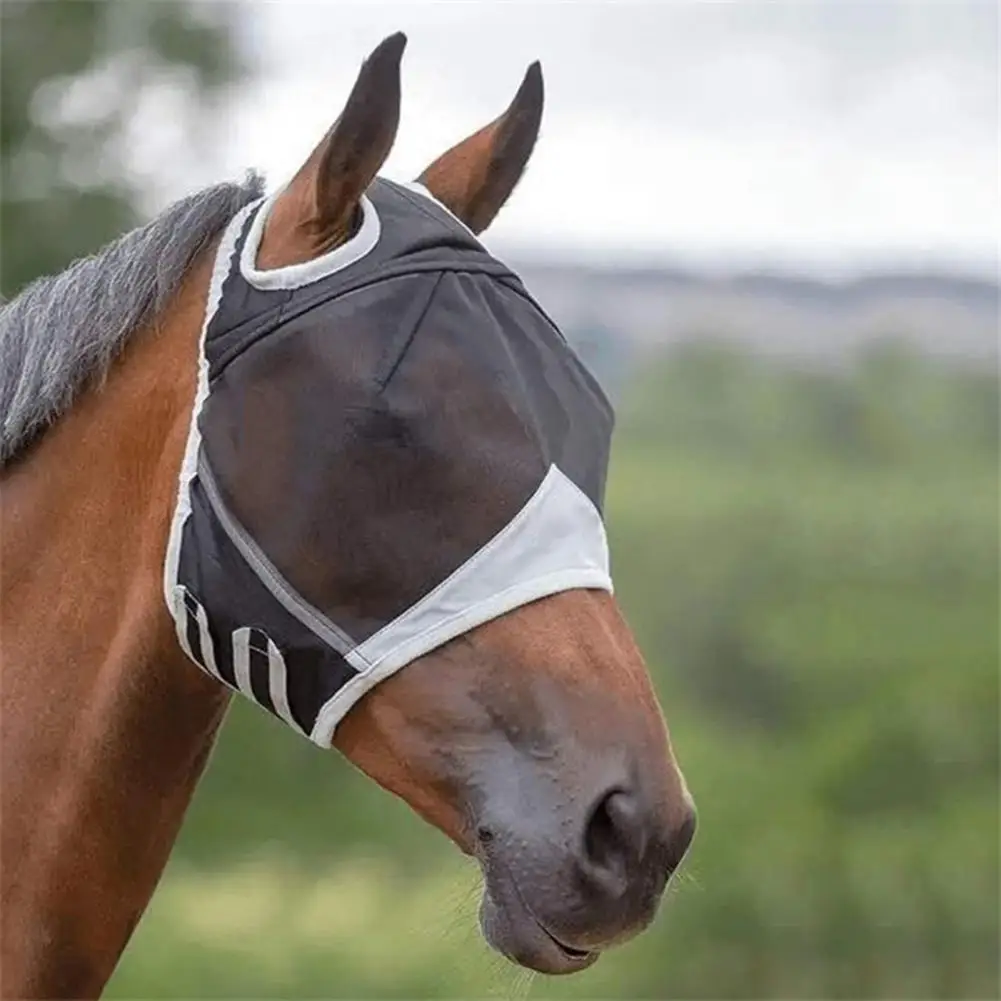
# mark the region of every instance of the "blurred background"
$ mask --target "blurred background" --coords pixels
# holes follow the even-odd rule
[[[477,873],[437,834],[331,753],[326,756],[251,705],[235,704],[163,882],[108,991],[119,998],[998,998],[998,235],[998,7],[991,2],[647,4],[115,2],[3,2],[0,125],[3,295],[89,252],[196,187],[261,168],[273,189],[291,174],[341,109],[362,58],[389,32],[407,30],[402,132],[384,173],[403,180],[507,106],[529,61],[542,58],[548,84],[544,130],[528,175],[485,242],[516,265],[614,398],[620,415],[607,504],[619,596],[646,652],[701,819],[695,846],[654,928],[583,974],[559,981],[520,973],[486,951],[476,929]]]

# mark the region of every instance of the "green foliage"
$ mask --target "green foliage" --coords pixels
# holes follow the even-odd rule
[[[123,141],[144,96],[165,79],[189,87],[193,103],[206,102],[214,92],[243,72],[231,35],[236,8],[226,4],[196,5],[170,0],[6,0],[0,7],[0,252],[2,296],[10,298],[33,277],[54,273],[140,222],[140,186],[125,170]],[[91,98],[68,112],[67,99],[90,86]]]
[[[532,981],[532,997],[645,998],[847,997],[972,998],[998,995],[998,471],[990,418],[997,405],[997,384],[991,376],[953,371],[886,349],[839,373],[792,372],[731,352],[694,348],[651,366],[625,398],[609,488],[609,521],[618,593],[650,661],[678,751],[701,812],[694,851],[653,929],[573,979]],[[443,998],[524,995],[528,979],[488,955],[475,932],[476,875],[442,838],[341,761],[312,748],[251,706],[236,705],[162,888],[112,984],[112,996]]]
[[[999,442],[997,374],[987,370],[946,369],[897,342],[874,342],[848,372],[835,368],[792,370],[748,357],[737,348],[695,342],[679,349],[678,364],[665,371],[654,367],[632,387],[624,417],[635,439],[649,438],[658,446],[700,447],[715,453],[757,463],[772,454],[785,464],[799,453],[809,457],[817,451],[855,463],[891,463],[908,458],[931,465],[970,449],[996,454]]]

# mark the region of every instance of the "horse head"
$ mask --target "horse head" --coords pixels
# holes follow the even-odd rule
[[[603,586],[558,586],[452,636],[373,685],[338,722],[331,742],[362,771],[396,795],[480,862],[485,884],[480,917],[485,937],[496,949],[524,966],[552,973],[576,971],[648,925],[694,834],[694,812],[643,657],[613,595]],[[378,439],[384,451],[375,467],[343,457],[359,444],[337,440],[333,483],[323,480],[330,507],[344,527],[314,536],[317,548],[288,557],[302,580],[324,578],[335,561],[351,595],[382,590],[384,579],[415,576],[414,595],[421,593],[421,570],[408,565],[407,544],[445,546],[450,532],[425,507],[461,509],[458,519],[504,524],[511,481],[521,478],[521,458],[504,424],[511,419],[485,388],[467,393],[447,351],[429,349],[407,385],[379,414],[361,414],[366,448]],[[367,60],[341,115],[268,210],[253,262],[262,273],[304,266],[356,240],[366,225],[362,204],[395,139],[400,109],[400,62],[405,40],[399,34],[384,41]],[[517,184],[536,142],[544,103],[541,69],[534,63],[509,107],[500,117],[440,156],[419,178],[423,194],[476,235],[489,225]],[[287,397],[295,381],[271,378],[250,419],[264,436],[292,435],[303,410]],[[436,318],[415,281],[412,304],[401,286],[399,310],[421,314],[421,338],[433,341]],[[234,483],[260,475],[254,456],[241,457],[235,444],[227,460]],[[322,360],[314,358],[313,395],[331,397],[351,392],[328,381]],[[240,515],[251,521],[267,518],[272,500],[244,501]],[[427,423],[462,424],[444,447]],[[480,333],[473,313],[457,336],[474,342]],[[534,546],[558,546],[561,540],[539,537]],[[374,529],[358,531],[367,516]]]

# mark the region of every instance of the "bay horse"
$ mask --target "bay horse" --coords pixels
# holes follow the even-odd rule
[[[4,998],[82,998],[100,995],[156,887],[235,689],[251,695],[250,673],[222,685],[206,646],[194,653],[164,600],[164,567],[202,386],[200,346],[208,321],[223,230],[262,199],[261,181],[253,178],[194,194],[100,253],[26,289],[0,313],[2,567],[2,816],[0,974]],[[478,861],[485,881],[480,922],[488,943],[517,964],[550,974],[575,972],[648,926],[694,835],[694,809],[642,656],[608,587],[561,582],[439,638],[355,698],[328,736],[330,745]],[[543,104],[541,69],[534,63],[505,114],[440,156],[419,178],[420,197],[376,177],[395,139],[400,109],[400,66],[405,37],[387,38],[364,63],[343,112],[289,183],[268,201],[248,268],[268,288],[268,276],[301,275],[360,240],[375,187],[426,218],[478,260],[475,237],[489,225],[515,187],[535,146]],[[336,508],[349,536],[405,519],[426,500],[419,478],[381,510],[360,486]],[[455,439],[478,475],[443,499],[461,513],[487,507],[509,487],[504,470],[483,462],[473,434]],[[345,570],[357,589],[378,592],[410,569],[376,560],[366,542]],[[278,369],[247,420],[280,437],[283,410],[303,401],[281,398]],[[543,323],[513,279],[501,273],[489,286],[533,322]],[[295,669],[264,636],[264,677],[290,684]],[[455,376],[430,354],[431,391],[411,403],[422,413],[437,406],[433,387]],[[568,350],[550,339],[554,380],[578,372]],[[238,468],[254,468],[246,427],[231,429]],[[322,381],[305,402],[323,417],[325,372],[304,372],[302,363],[291,370]],[[471,327],[487,320],[487,297],[469,296]],[[565,490],[598,519],[565,476],[553,489]],[[478,330],[458,334],[455,350],[468,350]],[[408,431],[406,408],[391,416],[394,429]],[[418,307],[400,291],[400,314]],[[544,540],[524,558],[547,556]],[[447,550],[448,530],[431,540]]]

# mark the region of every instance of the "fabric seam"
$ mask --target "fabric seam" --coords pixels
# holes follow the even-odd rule
[[[489,262],[467,262],[463,264],[446,261],[423,261],[413,262],[397,261],[381,273],[371,274],[367,280],[341,288],[326,290],[322,294],[301,302],[293,309],[288,309],[288,302],[275,306],[251,320],[230,329],[213,333],[215,337],[232,335],[245,325],[248,329],[244,340],[220,354],[212,366],[209,383],[215,383],[226,367],[256,343],[282,326],[329,302],[398,278],[427,272],[478,274],[488,274],[500,277],[511,272],[505,266],[491,267]]]
[[[414,341],[425,319],[444,276],[443,272],[438,274],[432,286],[419,316],[413,326],[411,331],[388,372],[381,378],[376,383],[380,392],[384,392],[386,388],[398,369]]]
[[[286,611],[341,656],[345,656],[358,645],[338,627],[298,593],[271,562],[246,530],[229,511],[222,498],[204,452],[199,461],[198,472],[208,501],[225,533],[255,575]]]

